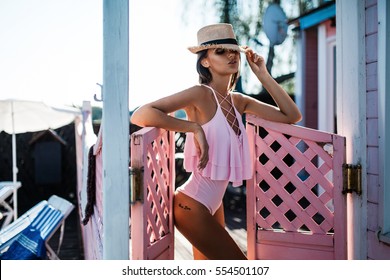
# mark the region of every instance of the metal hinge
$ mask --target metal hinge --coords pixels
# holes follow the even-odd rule
[[[355,165],[349,164],[343,164],[343,189],[342,194],[355,192],[359,195],[363,194],[362,193],[362,186],[361,182],[362,172],[362,168],[360,164]]]
[[[143,204],[143,180],[144,168],[142,167],[140,168],[130,167],[129,173],[130,175],[130,203],[134,204],[135,202],[139,201]]]

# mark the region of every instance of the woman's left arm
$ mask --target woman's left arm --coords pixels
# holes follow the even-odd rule
[[[295,123],[301,120],[302,117],[299,109],[291,98],[287,93],[273,78],[266,69],[264,58],[255,53],[250,48],[246,48],[246,53],[247,60],[253,72],[262,84],[264,88],[268,91],[277,105],[277,107],[261,102],[253,98],[246,96],[243,98],[244,106],[244,112],[246,113],[253,114],[262,118],[273,121],[287,123]]]

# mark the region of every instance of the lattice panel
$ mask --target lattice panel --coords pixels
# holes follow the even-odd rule
[[[147,153],[147,162],[145,163],[144,176],[146,191],[146,200],[145,202],[147,205],[145,214],[147,219],[146,230],[147,235],[151,244],[159,240],[169,232],[169,209],[170,205],[169,200],[172,195],[170,192],[169,179],[169,144],[168,133],[164,133],[146,147]]]
[[[256,161],[255,166],[256,221],[258,230],[271,230],[291,232],[300,232],[332,234],[334,230],[333,169],[333,143],[321,143],[310,140],[306,140],[257,126],[257,136],[255,142]]]

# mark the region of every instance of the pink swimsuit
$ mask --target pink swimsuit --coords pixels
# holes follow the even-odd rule
[[[209,147],[209,160],[206,166],[203,170],[198,170],[197,165],[199,159],[194,141],[193,133],[187,133],[184,151],[184,167],[187,172],[192,172],[192,174],[186,183],[185,183],[177,190],[204,204],[213,216],[220,206],[229,181],[233,183],[233,186],[242,186],[242,180],[249,179],[252,175],[252,166],[249,149],[247,135],[242,121],[241,116],[232,104],[235,116],[238,122],[239,133],[237,134],[227,120],[218,101],[215,91],[211,87],[204,85],[210,89],[213,93],[218,105],[214,116],[210,121],[202,125]]]

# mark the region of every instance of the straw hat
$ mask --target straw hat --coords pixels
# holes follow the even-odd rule
[[[216,24],[206,26],[200,29],[197,34],[198,46],[188,47],[191,52],[195,54],[200,51],[207,49],[214,48],[222,48],[234,50],[239,51],[243,51],[238,44],[231,24],[222,23]]]

